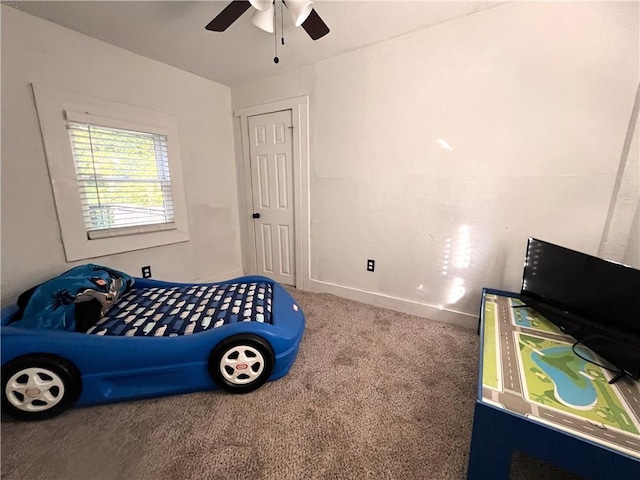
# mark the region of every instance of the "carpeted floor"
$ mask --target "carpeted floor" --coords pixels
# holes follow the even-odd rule
[[[474,331],[414,317],[328,295],[292,291],[307,315],[307,328],[297,360],[289,375],[248,395],[234,396],[214,391],[95,407],[73,409],[54,419],[33,424],[3,419],[1,434],[2,479],[237,479],[465,479],[476,386],[479,341]],[[576,477],[527,457],[517,455],[512,466],[512,479],[572,479]]]

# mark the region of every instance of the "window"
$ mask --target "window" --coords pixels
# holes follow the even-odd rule
[[[152,227],[175,228],[166,135],[110,128],[86,123],[68,122],[67,127],[71,142],[83,213],[84,223],[89,238],[100,238],[110,235],[123,235],[148,231]]]
[[[94,257],[188,240],[186,213],[175,122],[170,115],[104,100],[59,91],[33,85],[66,256],[69,261]]]

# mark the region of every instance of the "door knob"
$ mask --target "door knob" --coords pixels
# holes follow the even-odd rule
[[[253,213],[253,216],[252,214],[253,219],[259,219],[260,217],[260,213]]]

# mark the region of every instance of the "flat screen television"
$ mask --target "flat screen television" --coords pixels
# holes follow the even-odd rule
[[[640,270],[589,255],[533,238],[529,238],[528,242],[520,296],[523,302],[543,315],[564,331],[588,347],[609,363],[622,374],[626,374],[635,379],[640,379]]]

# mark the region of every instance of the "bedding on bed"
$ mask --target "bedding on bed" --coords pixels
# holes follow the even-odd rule
[[[88,334],[131,336],[172,336],[193,334],[219,327],[228,323],[254,321],[266,323],[272,323],[272,284],[268,282],[249,282],[247,283],[224,283],[212,285],[196,285],[168,287],[133,288],[93,327],[88,330]]]
[[[72,268],[66,272],[26,291],[17,300],[19,311],[12,321],[15,326],[27,328],[79,331],[84,332],[99,321],[118,300],[135,282],[134,278],[124,273],[110,268],[92,264],[87,264]]]

